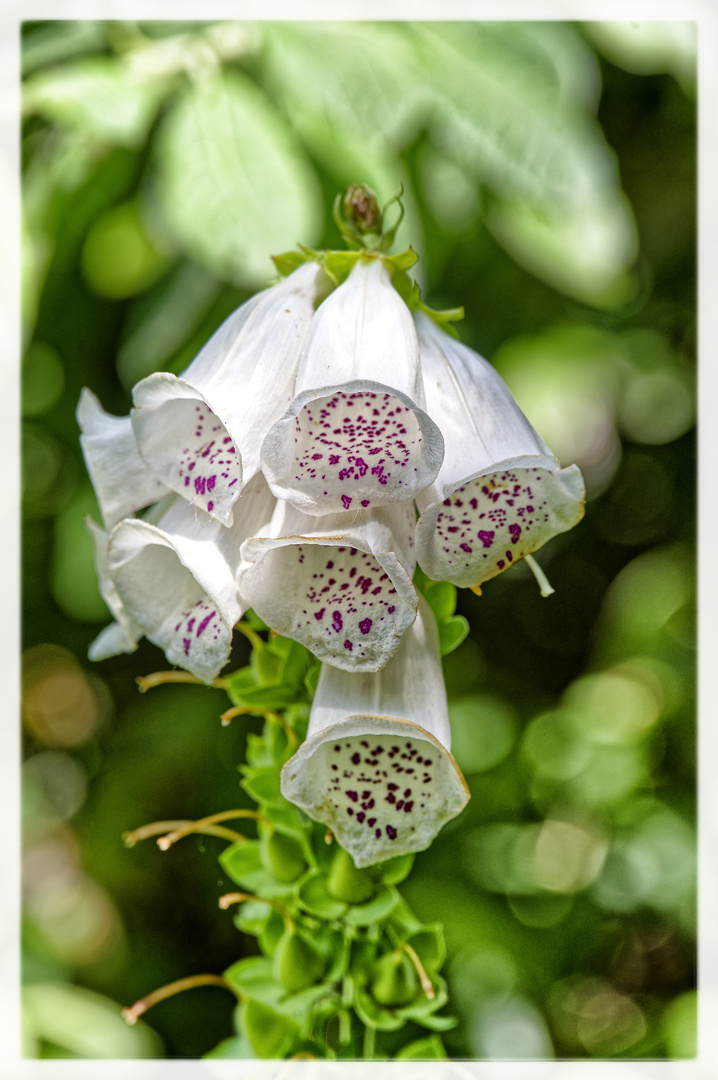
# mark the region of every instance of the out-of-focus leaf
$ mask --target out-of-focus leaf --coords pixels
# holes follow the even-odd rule
[[[161,99],[170,85],[163,79],[150,79],[137,73],[119,60],[108,56],[92,56],[44,71],[30,78],[24,87],[24,106],[26,111],[36,112],[60,123],[78,127],[100,140],[132,147],[141,145]]]
[[[288,240],[310,244],[316,241],[321,215],[318,184],[301,147],[260,89],[237,71],[227,71],[190,86],[177,101],[164,121],[156,143],[157,187],[153,194],[172,241],[222,279],[245,285],[263,284],[272,274],[270,253],[287,249]]]
[[[395,1060],[431,1060],[446,1059],[447,1055],[440,1038],[436,1034],[425,1038],[413,1041],[402,1048],[397,1054]]]
[[[23,27],[22,44],[22,72],[24,76],[41,67],[52,64],[56,64],[80,53],[98,51],[105,45],[105,36],[102,22],[94,20],[61,20],[57,19],[43,26],[35,26],[28,24]]]
[[[439,634],[440,650],[442,656],[449,654],[459,646],[465,639],[469,632],[469,624],[467,619],[461,615],[455,615],[444,621],[438,625]]]
[[[127,1025],[121,1017],[119,1005],[104,996],[79,986],[57,983],[33,983],[23,989],[23,1008],[25,1022],[37,1039],[49,1042],[69,1052],[67,1056],[92,1059],[139,1058],[154,1058],[162,1056],[162,1044],[155,1032],[141,1021],[133,1026]]]

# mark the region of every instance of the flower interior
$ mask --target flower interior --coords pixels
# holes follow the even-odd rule
[[[320,505],[326,496],[337,509],[356,510],[401,499],[412,499],[416,487],[415,476],[418,470],[414,457],[421,452],[422,434],[417,420],[411,409],[390,394],[364,391],[350,394],[339,392],[315,400],[303,407],[294,423],[296,483],[309,492]]]
[[[232,522],[232,507],[241,487],[241,460],[231,436],[213,411],[203,401],[178,398],[166,402],[153,409],[139,409],[135,413],[140,450],[151,469],[171,488],[190,502],[226,524]]]
[[[246,593],[258,614],[277,630],[298,640],[319,657],[338,666],[360,671],[381,668],[400,643],[400,636],[413,620],[415,610],[397,591],[395,584],[373,555],[353,547],[298,543],[270,549],[243,580],[251,580],[250,575],[258,570],[262,577]],[[411,587],[407,575],[405,593]]]
[[[337,732],[337,738],[328,738],[322,732],[316,745],[305,753],[303,762],[297,756],[285,765],[282,777],[282,792],[311,815],[329,826],[342,846],[351,853],[357,866],[366,866],[409,851],[424,850],[447,820],[459,813],[468,798],[465,784],[450,754],[412,723],[387,717],[357,717],[343,723],[369,730],[359,734]]]
[[[146,545],[138,554],[116,573],[117,587],[127,610],[151,640],[165,651],[168,660],[207,680],[214,678],[229,657],[230,634],[215,604],[170,548],[158,545]]]
[[[538,548],[556,533],[569,528],[582,516],[582,503],[564,485],[562,475],[540,468],[519,468],[478,477],[456,489],[435,513],[419,524],[417,530],[417,548],[422,569],[434,578],[449,580],[460,586],[476,585],[495,576],[520,559]],[[436,523],[429,534],[433,519]]]

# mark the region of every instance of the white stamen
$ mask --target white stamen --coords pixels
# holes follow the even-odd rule
[[[547,597],[553,594],[555,591],[549,582],[544,572],[539,565],[531,555],[527,555],[523,557],[529,566],[539,586],[542,597]]]

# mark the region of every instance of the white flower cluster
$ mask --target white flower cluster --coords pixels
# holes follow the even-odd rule
[[[442,824],[461,810],[469,794],[451,753],[447,706],[434,619],[411,583],[417,560],[428,577],[478,589],[480,585],[578,521],[583,511],[583,483],[575,465],[564,470],[528,422],[496,372],[486,361],[443,331],[426,313],[412,312],[391,283],[391,264],[380,255],[363,253],[344,282],[323,299],[329,280],[313,259],[239,308],[216,332],[181,377],[157,372],[135,386],[130,417],[110,417],[87,389],[78,408],[83,449],[104,519],[104,529],[90,522],[102,594],[116,620],[95,640],[90,655],[96,659],[132,649],[143,634],[163,649],[169,660],[209,683],[229,659],[234,625],[250,606],[273,630],[298,640],[324,662],[305,743],[283,769],[282,792],[313,817],[329,824],[359,866],[427,846]]]

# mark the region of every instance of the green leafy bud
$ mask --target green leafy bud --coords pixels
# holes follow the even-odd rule
[[[275,829],[262,838],[262,858],[266,867],[278,881],[287,883],[296,880],[306,869],[306,861],[299,842],[286,834]]]
[[[273,960],[273,972],[275,977],[289,991],[296,992],[306,988],[319,980],[323,974],[326,966],[326,961],[309,942],[302,937],[293,929],[288,929],[276,947]]]
[[[293,1022],[257,1000],[251,998],[246,1004],[243,1015],[243,1023],[250,1043],[258,1058],[263,1059],[283,1058],[294,1038],[296,1027]]]
[[[375,962],[372,969],[371,994],[377,1003],[390,1007],[405,1006],[415,999],[420,989],[418,975],[409,957],[403,952],[392,952],[384,955]]]
[[[350,854],[343,849],[339,847],[334,858],[327,877],[327,889],[331,896],[338,900],[353,904],[363,903],[372,897],[375,892],[375,882],[372,874],[362,869],[357,869]]]
[[[346,190],[342,204],[343,217],[352,230],[361,233],[382,233],[382,214],[376,196],[368,187],[354,184],[350,184]]]

